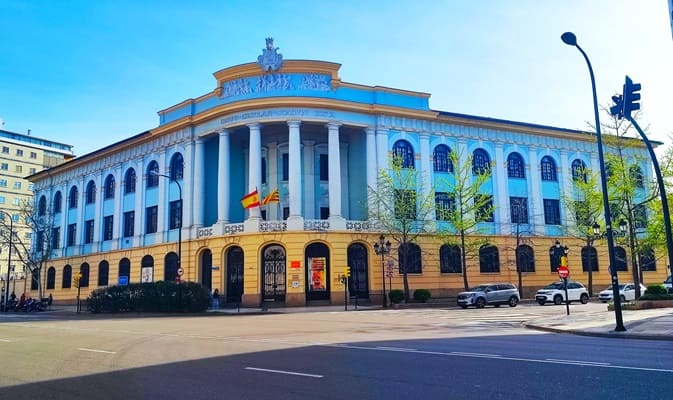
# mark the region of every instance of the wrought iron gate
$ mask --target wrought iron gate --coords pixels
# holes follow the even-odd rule
[[[233,247],[227,253],[227,280],[226,301],[229,303],[240,303],[243,292],[243,274],[244,258],[242,249],[239,247]]]
[[[263,280],[263,301],[268,302],[285,302],[286,288],[286,254],[284,248],[279,245],[270,245],[263,250],[263,264],[262,268]]]
[[[349,291],[350,295],[353,296],[357,295],[358,298],[369,298],[368,283],[368,263],[367,250],[365,246],[359,243],[354,243],[348,247],[347,254],[347,262],[351,269],[351,276],[348,281]]]

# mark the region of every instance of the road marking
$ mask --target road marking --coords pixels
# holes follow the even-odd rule
[[[589,361],[575,360],[553,359],[545,359],[548,361],[552,361],[564,363],[583,365],[592,365],[603,366],[607,366],[611,365],[610,363],[596,362]]]
[[[383,350],[402,352],[414,352],[418,350],[414,349],[406,348],[393,347],[377,346],[376,349]]]
[[[116,352],[101,350],[84,348],[80,348],[77,350],[83,351],[99,353],[110,354],[116,354]]]
[[[6,339],[0,339],[0,342],[8,342],[6,343],[12,342],[10,340]]]
[[[288,371],[278,370],[259,368],[251,367],[247,367],[244,369],[248,370],[264,372],[268,372],[282,374],[301,376],[307,377],[318,378],[323,378],[323,375],[320,375],[303,373]]]
[[[452,352],[449,354],[454,355],[463,356],[480,357],[495,358],[499,358],[503,356],[499,355],[482,353],[478,353],[460,352]]]

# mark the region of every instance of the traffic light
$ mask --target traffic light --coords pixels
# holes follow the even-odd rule
[[[351,271],[350,266],[346,266],[344,270],[344,276],[348,278],[349,276],[350,278]]]
[[[621,95],[614,95],[616,96],[612,96],[612,101],[613,99],[614,104],[610,109],[610,114],[614,116],[617,116],[618,119],[622,119],[624,117],[623,112],[623,96]]]
[[[82,277],[82,276],[81,272],[77,272],[79,273],[75,274],[73,278],[74,284],[75,287],[78,288],[80,287],[80,281]]]
[[[623,89],[623,110],[622,115],[628,119],[631,119],[631,112],[635,111],[640,109],[640,104],[637,102],[641,99],[640,93],[636,93],[641,90],[641,84],[635,83],[627,76],[625,78],[625,83]]]
[[[562,257],[561,255],[560,265],[564,267],[566,267],[568,266],[567,261],[567,256],[563,255]]]

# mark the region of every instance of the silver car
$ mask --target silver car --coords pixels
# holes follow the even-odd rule
[[[493,305],[498,308],[501,304],[506,304],[514,308],[520,300],[520,296],[518,290],[513,284],[507,283],[499,283],[495,284],[487,284],[474,287],[469,291],[458,293],[457,304],[464,309],[473,304],[477,308],[482,308],[488,305]]]

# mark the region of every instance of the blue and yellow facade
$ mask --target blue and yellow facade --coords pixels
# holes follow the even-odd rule
[[[595,137],[582,131],[433,110],[429,106],[430,94],[341,81],[339,64],[324,61],[284,60],[270,40],[257,61],[215,71],[215,90],[160,111],[158,127],[29,177],[35,185],[35,204],[42,203],[51,228],[51,257],[40,278],[44,291],[65,302],[77,294],[71,282],[75,272],[84,271],[83,291],[114,284],[175,279],[180,269],[183,280],[196,281],[221,292],[227,301],[255,307],[270,302],[292,306],[343,302],[344,288],[340,277],[347,265],[351,267],[350,291],[380,303],[384,279],[401,288],[401,278],[396,268],[391,278],[385,277],[384,265],[398,262],[396,244],[383,260],[372,249],[382,232],[375,229],[367,210],[368,190],[376,190],[379,171],[388,167],[392,155],[402,151],[424,178],[424,188],[450,173],[438,160],[447,150],[486,158],[493,172],[485,188],[493,198],[495,209],[492,221],[484,223],[480,232],[496,250],[490,266],[469,258],[467,268],[471,284],[498,281],[517,282],[514,250],[517,244],[528,246],[535,266],[523,275],[527,292],[556,279],[548,251],[557,239],[570,247],[569,262],[574,279],[584,281],[579,251],[583,243],[563,235],[567,214],[562,197],[571,193],[572,169],[579,162],[591,169],[598,166]],[[452,264],[437,236],[428,233],[417,243],[423,254],[419,268],[409,275],[411,289],[427,288],[436,296],[446,296],[463,289],[462,269]],[[280,201],[244,210],[239,199],[257,190],[260,198],[277,189]],[[606,250],[598,245],[599,271],[594,273],[594,284],[609,285]],[[526,200],[525,220],[512,224],[511,198]],[[665,267],[645,272],[645,282],[664,280]],[[511,160],[518,162],[518,173],[510,174]],[[648,178],[650,169],[644,162],[640,167]],[[526,235],[515,235],[515,225]],[[646,155],[643,147],[632,150]],[[629,279],[630,269],[620,279]]]

